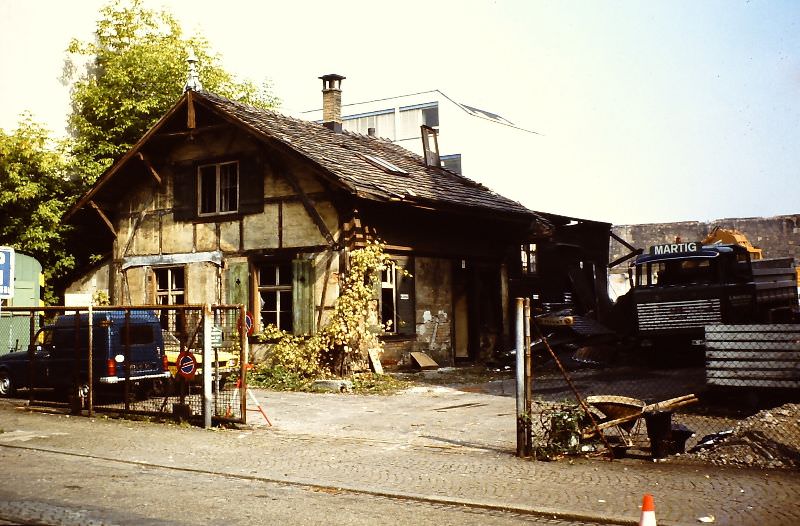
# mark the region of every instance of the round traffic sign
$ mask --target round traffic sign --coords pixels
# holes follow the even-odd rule
[[[252,314],[246,311],[244,321],[244,327],[248,336],[252,335],[254,331],[254,323]],[[240,317],[239,322],[240,329],[242,321]]]
[[[194,377],[197,369],[197,361],[193,353],[187,351],[183,351],[178,355],[177,362],[177,371],[183,378],[190,379]]]

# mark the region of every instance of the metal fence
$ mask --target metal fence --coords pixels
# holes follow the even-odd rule
[[[643,347],[634,340],[623,342],[611,337],[564,338],[568,328],[539,327],[534,317],[530,327],[529,377],[525,379],[529,393],[519,427],[528,437],[517,448],[536,458],[549,459],[568,454],[581,454],[658,459],[680,454],[685,458],[726,464],[800,468],[800,365],[800,325],[706,326],[705,344],[689,349],[673,349],[682,356],[665,365],[663,360],[653,360],[651,348]]]
[[[27,397],[31,405],[43,404],[69,406],[74,413],[86,412],[91,416],[95,411],[158,416],[188,420],[246,422],[246,379],[245,372],[247,345],[243,306],[218,305],[207,307],[199,305],[152,306],[66,307],[7,307],[0,313],[0,395]],[[207,345],[211,364],[208,375],[204,377],[204,349]],[[204,381],[210,381],[210,388],[204,389]]]

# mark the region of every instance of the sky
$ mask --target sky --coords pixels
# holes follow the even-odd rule
[[[547,147],[520,154],[519,190],[512,197],[532,209],[621,224],[707,220],[800,213],[800,1],[543,1],[539,0],[269,1],[144,0],[145,6],[172,11],[186,32],[204,34],[228,71],[256,82],[269,78],[286,114],[321,107],[320,74],[344,74],[343,99],[344,104],[436,89],[459,102],[490,111],[546,138]],[[59,81],[70,39],[90,40],[102,0],[0,0],[0,129],[12,130],[25,110],[57,135],[64,135],[70,89]],[[466,174],[492,187],[486,177]]]

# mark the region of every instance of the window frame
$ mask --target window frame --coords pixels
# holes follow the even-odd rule
[[[271,312],[262,307],[262,293],[275,293],[275,325],[280,329],[290,333],[294,333],[294,278],[294,271],[291,260],[279,259],[265,260],[255,262],[253,274],[254,278],[254,308],[257,318],[254,323],[263,331],[268,324],[264,319],[264,312]],[[265,267],[274,267],[275,275],[274,284],[262,285],[262,273]],[[281,293],[289,292],[289,309],[282,309]],[[281,267],[289,271],[288,282],[281,283]],[[289,327],[282,327],[281,318],[284,313],[288,313]]]
[[[379,285],[380,291],[378,295],[378,318],[383,328],[383,333],[389,335],[398,334],[398,292],[397,287],[398,283],[397,276],[397,264],[394,260],[389,260],[380,271]],[[387,330],[386,325],[387,321],[384,317],[384,290],[391,290],[391,305],[392,313],[390,329]]]
[[[241,167],[239,160],[232,160],[198,164],[196,170],[196,186],[197,190],[196,201],[196,209],[197,217],[207,217],[237,214],[241,207],[240,191],[241,185],[240,169]],[[235,195],[236,205],[233,209],[225,210],[221,210],[224,192],[222,186],[223,180],[222,166],[235,165]],[[214,207],[214,211],[208,212],[203,212],[204,197],[203,180],[203,168],[215,167]]]
[[[188,295],[186,273],[186,266],[166,266],[152,267],[153,295],[153,303],[156,305],[170,306],[175,305],[186,305]],[[180,332],[184,326],[181,321],[181,316],[177,316],[177,311],[166,309],[166,313],[159,312],[159,318],[163,329],[174,332]],[[183,289],[173,287],[173,273],[179,270],[182,274]],[[167,285],[166,289],[159,289],[159,272],[166,272]],[[175,301],[178,296],[182,296],[182,302]],[[167,303],[161,303],[161,298],[167,298]],[[166,319],[163,314],[168,314]]]

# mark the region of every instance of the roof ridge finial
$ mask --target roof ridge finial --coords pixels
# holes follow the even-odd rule
[[[189,71],[186,83],[184,87],[184,92],[190,91],[200,91],[203,89],[199,77],[196,66],[198,60],[192,47],[189,47],[187,61],[189,65]]]

